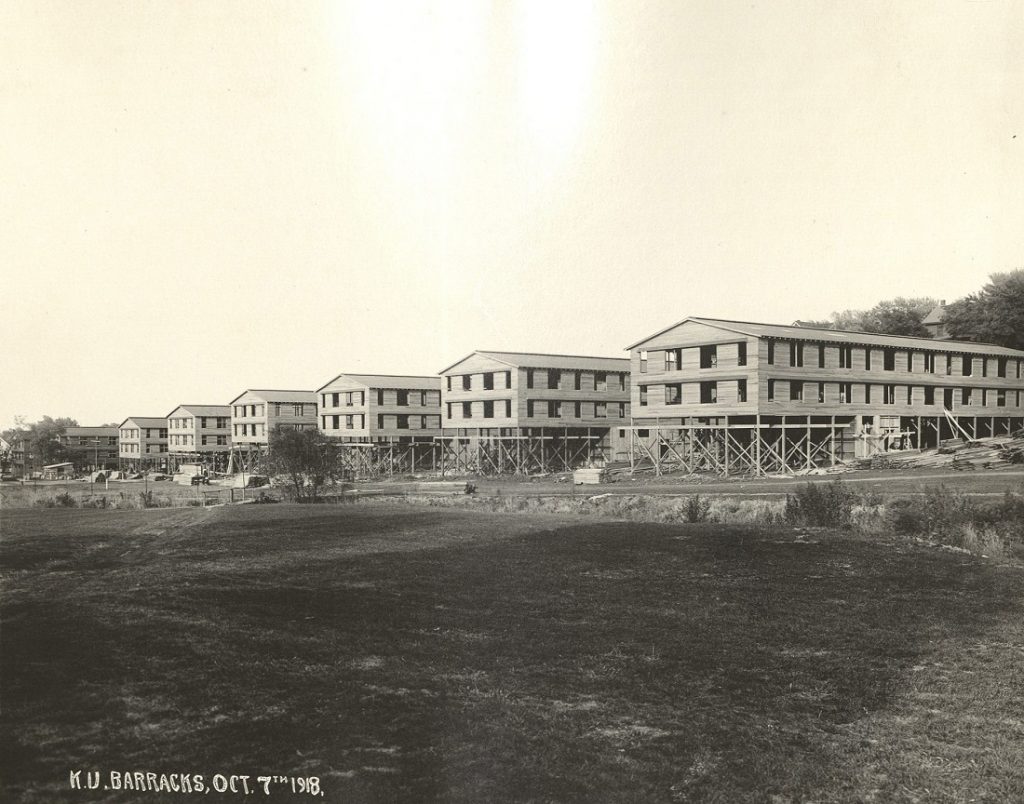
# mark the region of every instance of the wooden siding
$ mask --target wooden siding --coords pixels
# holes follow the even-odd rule
[[[318,423],[321,431],[330,436],[348,440],[360,440],[428,438],[441,434],[441,381],[439,377],[437,389],[405,389],[392,387],[380,389],[361,383],[340,378],[318,394],[319,415]],[[347,428],[347,416],[362,417],[353,419],[353,428]],[[353,405],[347,405],[347,393],[353,393]],[[333,427],[335,415],[339,417],[338,428]],[[404,394],[407,404],[398,404]],[[338,394],[338,405],[334,404],[334,394]],[[356,394],[362,397],[357,401]],[[407,426],[399,427],[404,422]]]
[[[475,373],[468,372],[470,361],[464,361],[451,374],[451,390],[446,377],[442,392],[445,428],[538,428],[542,427],[571,428],[606,428],[629,422],[629,374],[622,370],[621,362],[611,364],[607,372],[607,387],[604,391],[595,389],[595,370],[558,369],[559,381],[557,388],[549,388],[549,368],[511,368],[494,360],[482,359],[474,365],[483,370]],[[484,374],[492,371],[494,375],[494,389],[484,389]],[[493,403],[495,415],[491,418],[485,418],[485,402]],[[549,415],[549,402],[560,403],[558,415],[553,417]],[[595,404],[606,405],[606,416],[596,416]],[[469,403],[471,416],[466,419],[463,414],[463,403]],[[463,376],[470,376],[470,386],[468,390],[463,387]],[[580,389],[576,389],[576,375],[580,379]],[[580,406],[580,416],[576,416],[577,402]],[[619,404],[624,408],[620,417]],[[529,379],[532,375],[533,381],[531,389]]]
[[[1020,416],[1024,410],[1024,357],[1002,357],[985,353],[984,345],[950,348],[937,341],[934,349],[909,348],[894,337],[892,346],[843,346],[806,339],[736,338],[723,342],[724,329],[687,322],[643,344],[648,360],[643,368],[640,348],[633,349],[630,362],[634,373],[633,410],[636,421],[689,416],[750,415],[871,415],[936,416],[947,406],[959,416]],[[712,367],[700,368],[701,346],[714,346],[716,358]],[[666,385],[680,384],[681,404],[665,404]],[[700,403],[701,384],[714,382],[716,394],[714,402]],[[737,365],[739,342],[747,342],[747,367]],[[737,402],[738,381],[747,381],[747,403]],[[666,353],[679,349],[679,360],[666,369]],[[647,405],[640,406],[641,385],[647,388]],[[798,398],[791,399],[792,384],[799,384]],[[926,402],[926,388],[932,389],[932,402]],[[1006,376],[998,377],[1001,365]]]

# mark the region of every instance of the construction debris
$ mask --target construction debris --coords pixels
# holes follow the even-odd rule
[[[858,462],[858,469],[887,469],[944,468],[962,471],[1006,469],[1011,466],[1024,464],[1024,434],[1017,433],[1012,436],[990,437],[967,441],[944,441],[939,447],[922,451],[880,454]]]

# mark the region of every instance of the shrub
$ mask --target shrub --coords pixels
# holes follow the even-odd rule
[[[700,523],[708,520],[711,505],[708,499],[698,494],[691,497],[687,498],[683,511],[687,522],[692,523]]]
[[[82,501],[81,506],[82,508],[101,509],[105,509],[109,507],[109,503],[106,496],[102,496],[98,498],[92,498]]]
[[[853,508],[858,499],[856,494],[848,489],[841,481],[837,480],[830,483],[807,483],[803,489],[786,496],[785,519],[791,523],[810,526],[847,528],[851,526]]]
[[[1004,558],[1007,553],[1007,546],[1005,541],[994,526],[977,526],[971,523],[966,523],[960,527],[961,546],[973,553],[995,558]]]
[[[75,498],[67,492],[61,492],[54,498],[56,506],[71,508],[77,507],[78,504]]]
[[[139,501],[142,508],[152,508],[157,507],[155,496],[153,491],[144,491],[139,493]]]

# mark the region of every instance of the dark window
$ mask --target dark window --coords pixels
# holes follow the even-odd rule
[[[700,385],[700,402],[703,404],[712,404],[717,402],[717,382],[702,382]]]
[[[382,406],[384,403],[384,391],[381,389],[377,389],[377,404]]]
[[[839,383],[839,402],[845,404],[850,404],[852,401],[852,383]]]
[[[924,405],[935,405],[935,391],[934,387],[930,386],[924,386]]]
[[[865,348],[865,370],[871,370],[871,351],[870,347]]]
[[[852,367],[852,347],[846,346],[841,346],[839,349],[839,364],[840,368],[846,368],[848,369]]]
[[[483,402],[483,418],[494,418],[494,403],[491,399]]]
[[[582,418],[582,404],[579,400],[574,403],[574,415],[576,419]]]
[[[790,386],[790,401],[803,401],[803,382],[801,381],[791,380],[789,384]]]
[[[548,403],[548,418],[558,418],[561,414],[561,404],[559,401],[551,400]]]
[[[452,403],[447,401],[446,406],[447,409],[446,414],[447,418],[450,419],[452,418]]]
[[[982,372],[981,373],[982,377],[987,377],[988,360],[985,356],[980,358]]]
[[[534,386],[534,369],[527,369],[526,373],[527,383],[527,388],[532,389]]]
[[[679,368],[681,356],[681,349],[665,350],[665,372],[674,371]]]
[[[895,371],[896,355],[896,350],[891,348],[885,348],[883,351],[883,370],[888,371]]]
[[[648,386],[642,384],[639,388],[639,406],[647,406]]]
[[[826,348],[823,344],[819,344],[818,349],[818,368],[825,368],[826,362]]]
[[[527,417],[534,417],[534,400],[527,400]]]
[[[883,385],[883,404],[891,405],[895,404],[895,385],[889,384]]]
[[[747,380],[742,379],[737,381],[737,401],[742,403],[747,401]]]
[[[450,375],[446,377],[447,387],[447,391],[451,391],[452,389],[452,378]]]
[[[511,400],[505,400],[505,417],[510,419],[512,415],[511,408]]]
[[[870,404],[871,400],[871,385],[866,383],[864,387],[865,395],[865,403]]]
[[[676,405],[681,404],[681,384],[667,384],[665,387],[665,405]]]
[[[407,390],[398,390],[396,393],[397,396],[396,403],[397,406],[409,406],[409,394]]]
[[[581,384],[582,372],[576,371],[574,374],[574,390],[581,390]]]
[[[462,376],[462,390],[471,390],[472,386],[472,375],[467,374]]]
[[[825,382],[818,382],[818,403],[825,403]]]
[[[972,389],[968,387],[961,390],[961,397],[963,405],[972,405]]]
[[[913,386],[909,384],[906,388],[906,405],[913,405]]]
[[[923,353],[923,369],[925,373],[935,373],[935,354],[926,352],[927,353]]]
[[[971,376],[973,373],[973,358],[969,355],[962,355],[962,376]]]
[[[767,379],[767,397],[768,401],[774,401],[775,397],[775,385],[776,381],[773,379]]]
[[[1007,358],[1003,357],[997,358],[997,376],[1004,379],[1007,375]]]
[[[595,372],[594,376],[595,390],[598,391],[607,391],[607,374],[604,372]]]
[[[561,373],[559,370],[551,369],[547,373],[547,387],[550,389],[557,389],[560,387]]]
[[[472,402],[462,402],[462,418],[468,419],[472,417]]]
[[[377,421],[377,425],[378,429],[384,429],[385,425],[385,418],[384,414],[378,414]]]
[[[494,373],[483,373],[483,386],[484,390],[494,390]]]
[[[650,433],[649,429],[637,429],[636,433],[638,437],[643,438],[649,437]]]
[[[946,358],[946,369],[945,373],[948,375],[952,375],[952,355],[947,353]]]
[[[400,414],[396,416],[397,420],[397,429],[409,429],[409,414]]]
[[[774,341],[767,341],[767,362],[769,365],[774,364]]]
[[[790,365],[794,367],[803,367],[803,343],[794,342],[790,342]]]
[[[717,347],[713,345],[700,346],[700,368],[705,369],[717,367]]]
[[[997,407],[1006,407],[1006,389],[998,389],[997,392]]]
[[[737,365],[742,366],[747,366],[747,344],[745,340],[737,344]]]
[[[332,429],[340,429],[340,415],[335,415],[331,417],[332,419]]]

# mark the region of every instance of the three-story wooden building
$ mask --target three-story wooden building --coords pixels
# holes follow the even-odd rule
[[[214,471],[222,471],[226,469],[231,448],[231,405],[204,405],[182,404],[168,414],[168,453],[171,471],[175,470],[180,463],[199,463]]]
[[[441,434],[441,378],[434,376],[380,375],[345,373],[337,376],[318,390],[319,426],[322,433],[336,440],[346,467],[357,477],[370,477],[435,468],[435,438]]]
[[[975,437],[1008,433],[1024,423],[1024,352],[985,344],[690,317],[630,346],[633,381],[632,453],[635,461],[649,460],[659,469],[664,466],[762,473],[835,464],[837,460],[900,448],[922,448],[954,436]]]
[[[566,471],[584,464],[628,458],[626,429],[629,422],[630,388],[629,360],[620,358],[491,351],[476,351],[442,370],[443,458],[453,470],[489,473],[525,473]]]
[[[118,454],[119,468],[128,471],[135,471],[158,468],[162,470],[167,470],[167,419],[160,417],[145,417],[136,416],[125,419],[118,427]]]

